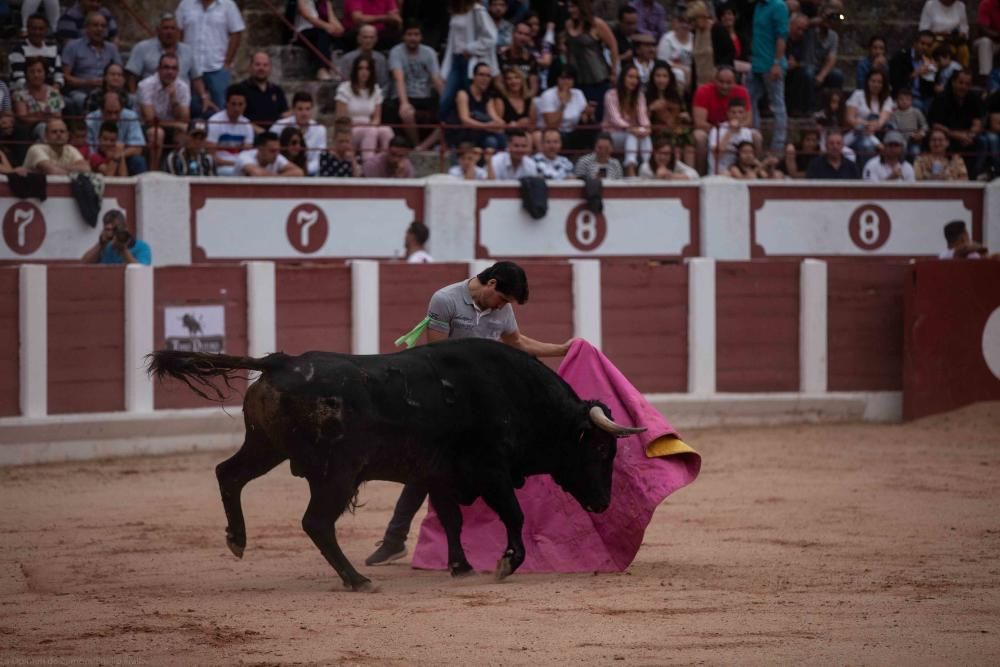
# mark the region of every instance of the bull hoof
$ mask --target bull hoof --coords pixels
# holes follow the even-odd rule
[[[453,563],[449,564],[450,573],[452,577],[457,578],[467,576],[473,573],[473,567],[467,562],[461,562],[457,563]]]
[[[505,556],[498,561],[495,573],[495,578],[497,581],[501,581],[512,574],[514,569],[510,556]]]
[[[354,592],[363,593],[375,593],[380,591],[378,586],[369,580],[365,580],[354,584],[346,583],[345,582],[344,587]]]
[[[246,542],[245,537],[242,538],[238,538],[232,535],[227,528],[226,537],[226,543],[231,552],[238,558],[242,559],[245,550]]]

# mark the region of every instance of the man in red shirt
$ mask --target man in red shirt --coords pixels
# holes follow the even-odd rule
[[[742,99],[750,108],[750,100],[748,92],[744,86],[736,84],[735,70],[728,66],[718,66],[714,81],[700,85],[695,92],[692,105],[693,111],[692,117],[696,147],[696,159],[698,172],[705,175],[707,168],[708,136],[711,129],[726,122],[730,99]]]
[[[984,77],[989,76],[993,67],[994,56],[1000,48],[1000,0],[981,0],[978,10],[977,21],[980,37],[973,43],[976,49],[979,66],[979,74]]]
[[[347,30],[355,32],[363,26],[370,24],[374,26],[378,34],[377,50],[387,50],[399,42],[402,32],[402,18],[397,0],[344,0],[344,25]]]

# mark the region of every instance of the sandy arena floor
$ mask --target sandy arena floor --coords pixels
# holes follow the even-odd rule
[[[701,478],[661,506],[631,569],[618,575],[516,575],[500,585],[484,574],[453,582],[445,573],[414,571],[404,564],[364,569],[382,588],[375,594],[347,593],[298,525],[306,502],[306,483],[289,475],[286,465],[248,486],[243,495],[249,535],[245,560],[234,559],[223,542],[224,517],[212,472],[221,453],[0,470],[0,664],[268,664],[409,665],[688,664],[985,665],[1000,662],[1000,404],[982,404],[935,419],[899,426],[844,425],[696,431],[684,434],[705,456]],[[380,536],[399,486],[373,482],[361,494],[366,506],[339,522],[341,545],[358,566]]]

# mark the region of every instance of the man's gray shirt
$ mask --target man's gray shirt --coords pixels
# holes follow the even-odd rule
[[[402,70],[408,97],[414,99],[426,99],[432,96],[433,86],[432,77],[439,74],[439,69],[437,56],[434,50],[423,44],[419,45],[416,54],[411,53],[404,44],[399,44],[390,49],[388,61],[390,72],[396,70]],[[398,97],[394,89],[391,96]]]
[[[506,303],[501,309],[481,311],[475,304],[468,286],[469,279],[439,289],[432,297],[428,309],[429,323],[427,328],[442,333],[447,333],[449,338],[482,338],[500,341],[501,336],[518,331],[517,323],[511,305]]]

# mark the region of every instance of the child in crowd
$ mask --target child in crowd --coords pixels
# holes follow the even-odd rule
[[[214,160],[210,152],[206,149],[207,123],[200,118],[191,122],[187,133],[176,131],[174,138],[177,144],[177,148],[168,154],[165,161],[165,170],[169,173],[177,175],[194,176],[216,176],[216,169]]]
[[[353,144],[353,134],[350,119],[337,119],[334,125],[333,138],[333,149],[323,152],[320,157],[319,177],[362,177],[362,168],[357,159]]]
[[[513,31],[514,25],[504,17],[508,9],[508,3],[504,0],[490,0],[488,7],[488,13],[493,20],[497,31],[496,48],[499,49],[510,45],[512,41]]]
[[[129,175],[124,154],[124,145],[118,141],[118,126],[116,122],[110,121],[104,121],[101,126],[99,132],[99,139],[97,151],[92,151],[87,158],[92,170],[105,176],[120,176],[124,177]]]
[[[905,87],[896,92],[896,107],[891,116],[888,125],[894,128],[902,134],[907,141],[906,153],[909,159],[915,158],[920,152],[920,146],[927,132],[928,124],[922,111],[913,105],[912,89]]]
[[[713,175],[727,172],[737,161],[738,146],[744,142],[754,143],[755,138],[752,130],[747,123],[747,111],[745,100],[738,98],[732,98],[729,103],[727,111],[727,122],[711,129],[709,135],[708,175]]]
[[[939,95],[945,91],[951,78],[955,72],[962,71],[962,65],[952,59],[953,55],[952,47],[946,43],[941,43],[933,51],[933,58],[935,63],[936,71],[934,83],[934,94]]]
[[[448,175],[466,180],[474,180],[478,181],[487,180],[488,174],[486,169],[477,165],[482,157],[482,149],[471,142],[462,142],[458,147],[458,164],[450,167]]]

